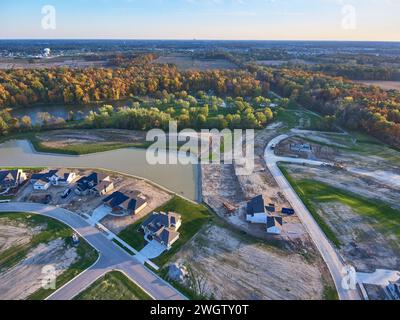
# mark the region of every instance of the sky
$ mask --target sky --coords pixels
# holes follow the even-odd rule
[[[400,41],[400,0],[0,0],[0,39],[184,39],[247,40],[347,40],[380,41]],[[50,12],[45,6],[51,6]]]

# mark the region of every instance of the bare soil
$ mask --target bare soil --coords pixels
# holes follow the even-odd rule
[[[316,261],[311,264],[298,254],[286,254],[278,250],[256,243],[252,243],[242,239],[233,232],[219,226],[209,226],[204,229],[194,238],[175,256],[174,261],[188,266],[191,280],[195,279],[199,285],[197,291],[201,294],[218,299],[237,300],[279,300],[293,299],[298,300],[323,299],[324,279],[329,279],[329,272],[326,278],[327,271],[322,262]],[[187,280],[186,285],[192,282]]]
[[[22,223],[7,219],[0,216],[0,253],[1,253],[14,246],[22,246],[30,242],[33,236],[41,231],[41,227],[32,228]]]
[[[179,70],[183,71],[190,70],[196,70],[203,71],[210,70],[233,69],[237,69],[237,66],[227,60],[221,59],[194,59],[188,56],[171,55],[169,56],[162,56],[155,60],[154,63],[167,64],[175,64]]]
[[[373,80],[369,81],[367,80],[363,80],[365,81],[354,81],[354,82],[363,84],[371,86],[371,85],[376,86],[378,86],[385,90],[400,90],[400,81],[377,81]]]
[[[52,265],[55,268],[56,276],[59,275],[69,268],[70,265],[74,263],[77,258],[76,248],[71,247],[67,248],[63,239],[57,239],[45,244],[41,244],[29,252],[26,258],[13,267],[0,274],[0,300],[21,300],[25,299],[41,288],[44,274],[42,272],[42,268],[48,265]]]
[[[275,125],[258,132],[255,138],[255,168],[252,174],[244,176],[237,176],[235,172],[235,164],[231,165],[224,164],[202,165],[202,191],[204,201],[221,217],[231,224],[251,235],[268,240],[285,240],[282,244],[291,246],[297,241],[308,243],[309,239],[303,226],[297,216],[285,217],[284,233],[280,236],[273,236],[266,234],[265,225],[259,224],[251,224],[245,221],[246,209],[246,204],[249,199],[258,195],[263,195],[268,203],[274,203],[279,211],[283,207],[290,207],[290,206],[273,177],[267,169],[264,159],[264,154],[265,148],[270,140],[278,135],[277,130],[280,127]],[[224,204],[231,205],[236,208],[234,212],[228,212]],[[287,244],[287,240],[294,240],[292,244]]]
[[[145,132],[137,131],[113,129],[97,129],[85,130],[68,129],[64,130],[57,130],[44,132],[37,135],[37,138],[41,141],[44,146],[54,148],[61,148],[76,144],[82,145],[81,144],[108,143],[140,143],[145,141],[146,134]]]
[[[331,203],[319,203],[319,214],[334,232],[342,244],[341,251],[344,256],[350,260],[357,269],[366,272],[372,272],[378,268],[398,270],[400,268],[399,247],[393,244],[397,242],[396,238],[386,237],[372,227],[369,220],[355,212],[351,208],[340,203]],[[308,179],[319,181],[342,190],[346,190],[364,197],[386,202],[393,207],[400,208],[400,191],[378,183],[375,180],[352,174],[346,171],[315,167],[303,166],[291,164],[285,166],[289,173],[295,180]]]

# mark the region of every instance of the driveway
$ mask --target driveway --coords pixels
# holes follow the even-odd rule
[[[113,242],[107,239],[105,235],[79,215],[65,209],[34,203],[12,203],[0,204],[0,212],[28,212],[53,218],[69,226],[82,237],[99,252],[99,259],[95,264],[52,294],[48,299],[53,300],[69,300],[73,298],[102,275],[110,271],[117,270],[121,271],[127,275],[132,281],[153,298],[157,300],[185,300],[187,298],[160,277],[146,267],[134,257],[130,256],[121,248]]]
[[[148,259],[152,259],[157,257],[161,255],[166,249],[165,247],[155,240],[153,240],[150,242],[139,252],[140,254]]]
[[[101,220],[109,214],[111,213],[111,208],[107,207],[109,206],[101,205],[93,211],[91,218],[91,221],[94,223],[100,222]]]

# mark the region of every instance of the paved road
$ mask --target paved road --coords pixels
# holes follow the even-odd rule
[[[4,203],[0,205],[0,212],[29,212],[50,217],[62,222],[72,228],[99,252],[99,259],[95,264],[65,285],[48,298],[51,300],[70,300],[94,281],[107,272],[114,270],[118,270],[124,273],[135,283],[156,300],[183,300],[187,298],[161,278],[147,268],[134,258],[130,256],[121,248],[111,241],[96,228],[92,226],[84,219],[78,215],[70,211],[63,209],[39,204],[29,203]]]
[[[303,159],[299,159],[287,157],[277,157],[271,147],[288,138],[288,135],[281,135],[270,141],[265,151],[264,157],[268,168],[280,187],[289,202],[295,210],[300,219],[307,230],[329,269],[341,300],[357,300],[361,299],[357,290],[345,290],[342,286],[342,271],[345,265],[338,253],[314,219],[309,211],[282,173],[277,165],[278,162],[303,163],[313,165],[320,165],[324,162]]]

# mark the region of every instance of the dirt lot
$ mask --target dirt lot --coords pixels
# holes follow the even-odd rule
[[[400,90],[400,81],[370,81],[364,80],[366,81],[354,81],[354,82],[363,84],[367,85],[371,85],[378,86],[385,90]]]
[[[74,262],[77,257],[76,249],[71,247],[67,249],[65,245],[65,241],[61,239],[56,239],[46,244],[41,244],[29,251],[26,257],[14,266],[0,273],[0,300],[9,299],[24,299],[36,291],[41,288],[42,268],[49,264],[55,266],[57,276],[64,271]],[[13,247],[21,247],[30,243],[33,236],[39,233],[43,230],[44,226],[31,227],[24,223],[6,218],[0,218],[0,253]]]
[[[262,194],[269,203],[274,203],[278,208],[290,206],[272,176],[266,168],[264,157],[265,147],[271,139],[278,135],[277,130],[280,126],[270,126],[270,127],[257,133],[255,141],[255,170],[251,175],[243,176],[235,176],[235,165],[222,164],[220,165],[202,165],[202,189],[204,201],[213,208],[216,213],[230,223],[250,234],[258,237],[270,240],[280,238],[276,236],[272,237],[267,235],[265,229],[265,225],[248,224],[245,220],[245,215],[246,201],[255,196]],[[305,241],[307,242],[308,236],[306,236],[305,230],[298,218],[299,217],[285,217],[284,233],[281,238]],[[236,208],[235,212],[229,214],[223,204],[228,203]]]
[[[195,279],[198,283],[198,293],[218,299],[241,300],[247,299],[256,300],[265,299],[269,300],[286,299],[323,299],[324,279],[329,279],[330,277],[321,261],[308,262],[298,254],[288,255],[260,244],[248,242],[240,237],[235,233],[224,228],[216,226],[211,226],[204,229],[193,239],[175,256],[174,261],[188,266],[191,275],[189,279]]]
[[[22,246],[30,242],[30,241],[33,236],[41,231],[41,228],[32,228],[24,224],[20,223],[4,218],[0,218],[0,254],[13,246]]]
[[[165,191],[160,189],[145,181],[138,179],[113,173],[108,173],[114,184],[114,189],[110,194],[115,191],[127,192],[134,191],[139,191],[146,196],[148,204],[138,215],[125,217],[118,217],[108,216],[101,221],[104,225],[112,231],[118,233],[128,226],[141,218],[171,199],[172,195]],[[70,169],[76,172],[78,176],[72,184],[68,187],[60,187],[52,186],[46,191],[34,191],[31,183],[29,183],[18,193],[17,201],[28,202],[43,202],[46,195],[51,195],[51,199],[48,205],[58,206],[80,214],[91,215],[96,208],[102,205],[102,198],[94,195],[82,196],[78,196],[73,191],[67,199],[62,199],[61,196],[67,188],[74,189],[76,181],[81,177],[89,174],[94,171],[101,172],[101,170],[86,170]]]
[[[41,244],[29,252],[26,258],[13,267],[0,274],[0,300],[8,299],[9,300],[20,300],[24,299],[41,288],[43,276],[42,271],[43,267],[50,264],[56,269],[56,275],[59,275],[65,271],[77,258],[76,248],[71,247],[67,250],[64,240],[60,239],[56,239],[46,244]]]
[[[111,143],[135,143],[144,142],[145,140],[146,133],[137,131],[125,130],[103,129],[81,130],[70,130],[61,130],[49,131],[38,134],[37,138],[41,140],[42,144],[47,147],[56,148],[61,148],[76,144],[80,144]]]
[[[109,63],[105,60],[93,61],[86,61],[82,59],[77,58],[73,59],[64,57],[57,58],[52,58],[33,60],[23,59],[1,58],[0,61],[0,69],[6,69],[4,70],[13,69],[39,69],[57,67],[79,68],[98,67],[105,67]]]
[[[363,270],[366,272],[372,272],[377,268],[392,269],[396,270],[400,269],[399,247],[394,245],[397,241],[396,239],[378,232],[367,218],[355,212],[348,206],[338,202],[324,202],[318,204],[320,216],[324,217],[324,220],[334,232],[342,244],[341,252],[347,258],[351,260],[358,270]],[[339,189],[352,192],[353,193],[368,198],[386,202],[395,208],[400,208],[400,190],[391,188],[387,186],[380,184],[374,180],[352,174],[346,171],[339,171],[331,169],[296,165],[292,164],[286,164],[285,167],[294,180],[309,179],[319,181]]]
[[[154,63],[169,64],[175,64],[179,70],[185,71],[188,70],[195,70],[204,71],[209,70],[232,69],[237,69],[237,66],[227,60],[219,59],[192,59],[192,57],[186,56],[171,55],[169,56],[163,56],[154,61]]]

